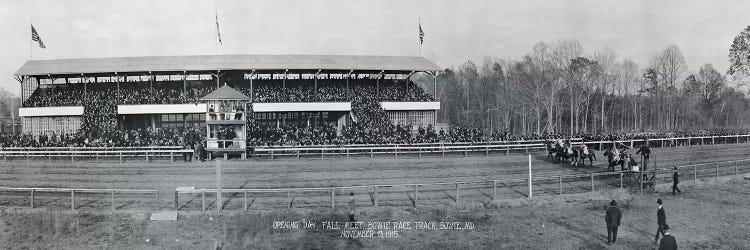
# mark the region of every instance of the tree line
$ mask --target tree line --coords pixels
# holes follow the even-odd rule
[[[577,40],[563,40],[552,42],[539,42],[520,59],[508,60],[487,56],[478,65],[470,60],[455,68],[445,69],[437,79],[437,96],[442,104],[437,116],[438,122],[454,126],[471,127],[521,134],[627,133],[681,131],[722,128],[727,129],[745,129],[750,125],[750,101],[740,89],[750,70],[750,25],[735,40],[730,51],[731,66],[727,74],[722,74],[707,62],[695,71],[688,68],[682,53],[677,46],[672,45],[654,54],[647,65],[642,66],[627,58],[620,59],[612,49],[607,48],[588,54]],[[420,75],[415,81],[422,82],[428,92],[433,92],[432,79]]]

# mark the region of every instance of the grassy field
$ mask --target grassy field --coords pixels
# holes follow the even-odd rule
[[[298,209],[281,209],[273,211],[229,211],[221,214],[190,212],[181,213],[177,222],[148,221],[147,214],[129,212],[112,215],[104,213],[31,210],[3,211],[0,217],[0,243],[4,249],[209,249],[219,242],[227,249],[521,249],[656,249],[653,239],[656,228],[656,198],[663,199],[668,221],[681,249],[748,249],[750,245],[750,180],[734,177],[715,183],[702,182],[683,184],[683,195],[672,196],[662,186],[659,193],[633,196],[626,192],[606,192],[582,195],[573,195],[549,199],[537,198],[513,205],[499,203],[490,208],[439,206],[413,208],[363,208],[358,210],[357,219],[364,222],[410,221],[439,222],[444,221],[473,222],[473,229],[454,230],[410,229],[391,229],[382,231],[398,231],[398,237],[382,238],[343,238],[342,230],[325,229],[318,223],[314,229],[273,229],[274,221],[346,221],[346,211],[342,209],[337,211]],[[603,216],[605,204],[612,198],[618,199],[624,215],[617,244],[607,247]]]
[[[413,187],[397,185],[413,183],[447,183],[447,185],[420,186],[419,205],[446,205],[455,201],[455,182],[518,179],[527,177],[528,157],[521,154],[501,154],[465,156],[461,154],[450,155],[444,158],[437,156],[418,157],[414,156],[346,159],[342,157],[322,159],[318,158],[270,160],[230,161],[223,164],[222,179],[224,188],[279,188],[369,185],[395,185],[380,190],[379,204],[394,206],[412,206],[414,197]],[[110,162],[84,162],[72,164],[66,161],[54,162],[17,160],[0,164],[0,180],[2,186],[19,187],[156,189],[161,193],[158,200],[152,195],[116,195],[117,210],[152,210],[174,208],[173,192],[176,187],[187,186],[210,188],[216,185],[214,163],[169,162],[161,161],[147,164],[142,161],[130,161],[123,164]],[[746,159],[750,150],[750,144],[721,144],[713,145],[653,149],[654,158],[651,162],[660,168],[706,162]],[[297,208],[316,208],[330,206],[330,190],[273,194],[249,194],[250,209],[264,210],[288,207],[290,203]],[[605,172],[603,152],[596,152],[599,159],[592,167],[563,167],[548,160],[543,152],[533,152],[532,167],[535,178],[551,176]],[[492,182],[461,186],[460,201],[486,203],[492,199]],[[111,207],[110,196],[99,194],[76,194],[77,210],[101,210]],[[70,195],[66,193],[38,193],[35,200],[36,206],[53,209],[70,209]],[[521,198],[527,196],[526,181],[498,182],[497,198]],[[359,206],[368,206],[373,204],[372,188],[337,191],[335,203],[339,205],[345,204],[349,192],[354,192]],[[0,206],[23,207],[29,204],[29,192],[0,192]],[[565,179],[563,193],[589,192],[591,188],[589,178]],[[201,194],[180,196],[180,210],[198,211],[202,208]],[[535,183],[535,194],[559,194],[557,180],[548,180]],[[244,194],[224,196],[224,208],[232,210],[241,209],[244,204]],[[595,188],[619,188],[619,177],[597,178]],[[700,177],[714,176],[711,165],[700,169]],[[207,194],[208,209],[215,207],[213,194]],[[750,161],[740,166],[740,170],[750,170]],[[722,166],[722,172],[731,171],[730,166]],[[683,172],[685,178],[691,178],[693,173]],[[665,180],[671,175],[665,174],[658,177]]]

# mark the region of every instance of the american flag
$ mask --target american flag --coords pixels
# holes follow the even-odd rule
[[[39,35],[35,29],[33,25],[31,25],[31,35],[32,41],[38,42],[39,47],[45,49],[46,49],[46,47],[42,41]]]
[[[218,41],[222,46],[223,44],[221,38],[221,34],[220,32],[218,19],[218,15],[219,14],[215,13],[216,26],[217,30]]]
[[[423,44],[423,39],[425,35],[421,27],[421,23],[419,23],[419,29],[418,27],[419,32],[419,36],[420,44]]]

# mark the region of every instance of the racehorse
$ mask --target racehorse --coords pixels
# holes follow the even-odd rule
[[[577,160],[577,151],[573,150],[570,146],[565,147],[561,147],[559,145],[556,149],[555,156],[556,159],[563,164],[567,164],[570,165]],[[571,163],[568,163],[569,158],[571,161]]]
[[[555,159],[555,154],[557,150],[553,141],[547,141],[545,142],[545,146],[546,148],[548,153],[548,157],[546,158],[551,159],[549,158]]]
[[[589,158],[590,164],[590,166],[593,166],[593,161],[596,160],[595,152],[591,149],[587,148],[584,144],[584,146],[578,148],[578,154],[581,164],[585,166],[585,160]]]
[[[619,165],[621,165],[621,168],[624,167],[624,160],[622,159],[622,155],[618,149],[614,148],[615,149],[608,149],[604,152],[604,156],[608,158],[608,167],[607,171],[614,171],[614,166]]]

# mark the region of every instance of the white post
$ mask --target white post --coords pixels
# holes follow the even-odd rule
[[[216,162],[216,182],[217,186],[216,203],[217,212],[220,212],[222,209],[222,198],[221,171],[221,160],[217,159]]]
[[[528,182],[528,197],[531,198],[533,197],[532,188],[532,177],[531,160],[531,156],[529,153],[528,158],[528,171],[529,175]]]

